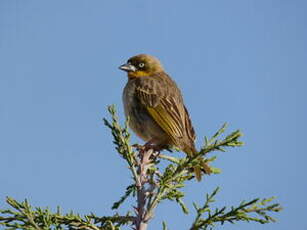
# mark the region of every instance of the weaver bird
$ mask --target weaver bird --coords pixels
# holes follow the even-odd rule
[[[145,145],[149,145],[159,149],[167,148],[171,146],[175,146],[184,152],[190,157],[197,153],[194,142],[195,140],[195,133],[187,110],[184,104],[182,94],[176,84],[166,72],[158,59],[152,56],[144,54],[140,54],[129,59],[126,64],[120,65],[120,69],[127,72],[128,80],[123,92],[123,102],[126,117],[129,117],[129,126],[140,138],[147,142]],[[202,166],[194,166],[194,172],[197,180],[201,180],[201,170],[208,174],[212,171],[201,158]]]

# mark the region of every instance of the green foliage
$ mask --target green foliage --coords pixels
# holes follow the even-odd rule
[[[257,199],[252,200],[248,202],[243,201],[236,207],[232,207],[227,212],[227,207],[217,208],[213,211],[210,207],[210,204],[215,202],[214,198],[217,194],[220,188],[216,188],[211,194],[207,194],[205,204],[201,207],[194,203],[193,205],[197,213],[195,220],[192,225],[191,230],[196,230],[200,229],[202,230],[213,229],[217,223],[223,224],[226,222],[234,224],[239,221],[248,222],[257,222],[263,224],[271,222],[275,222],[275,219],[267,214],[269,212],[278,212],[282,210],[281,206],[278,203],[267,205],[269,203],[275,198],[264,199],[260,201]],[[206,214],[206,217],[201,217]]]
[[[52,213],[48,208],[32,208],[26,199],[24,202],[19,202],[11,198],[7,198],[7,202],[13,209],[0,210],[1,215],[0,218],[0,226],[5,226],[7,230],[23,229],[24,230],[66,230],[66,229],[73,230],[113,230],[120,229],[120,226],[124,225],[131,224],[134,218],[128,214],[124,216],[115,215],[110,217],[98,217],[93,214],[83,216],[83,217],[78,214],[71,212],[67,214],[61,214],[60,208],[58,207],[56,212]]]
[[[164,154],[156,152],[152,149],[147,149],[142,146],[130,144],[130,134],[128,130],[128,120],[125,124],[123,128],[120,124],[114,106],[110,106],[108,110],[111,115],[111,121],[104,119],[104,123],[111,131],[113,138],[113,142],[118,153],[127,163],[132,176],[132,180],[121,198],[113,204],[112,209],[117,211],[121,206],[130,196],[136,199],[136,204],[131,211],[125,215],[120,215],[116,213],[112,216],[97,217],[93,214],[81,216],[72,212],[68,214],[61,214],[60,209],[53,213],[47,208],[32,208],[27,201],[19,202],[11,198],[7,198],[7,202],[12,208],[5,210],[0,210],[0,226],[4,226],[8,230],[62,230],[66,229],[73,230],[81,229],[86,230],[116,230],[125,225],[130,226],[134,229],[139,230],[146,230],[149,222],[153,218],[155,210],[159,203],[166,201],[176,202],[184,213],[188,215],[189,211],[183,200],[185,196],[181,189],[186,186],[186,182],[195,179],[191,169],[197,165],[201,166],[205,161],[209,166],[214,174],[219,174],[221,170],[210,165],[216,160],[216,156],[212,156],[208,157],[208,154],[215,151],[220,151],[225,152],[227,147],[238,147],[244,144],[239,140],[242,135],[241,131],[237,130],[222,138],[220,137],[226,132],[227,124],[223,125],[210,139],[206,138],[200,151],[192,157],[182,157]],[[282,209],[279,204],[271,204],[273,198],[260,200],[261,199],[255,199],[248,202],[242,202],[238,205],[229,208],[225,207],[215,209],[211,207],[219,190],[217,187],[211,194],[207,194],[204,205],[200,207],[196,204],[193,204],[196,211],[196,216],[191,226],[190,230],[203,230],[214,229],[218,224],[244,222],[257,222],[263,224],[276,221],[268,214],[272,212],[278,212]],[[162,222],[162,230],[168,230],[166,222]],[[161,160],[165,162],[167,166],[162,168]],[[202,180],[206,180],[207,175],[204,175]]]
[[[135,196],[136,190],[136,186],[134,185],[129,185],[126,189],[126,190],[125,194],[121,197],[119,201],[115,202],[112,206],[112,209],[118,209],[122,203],[124,203],[125,200],[132,194],[134,196]]]

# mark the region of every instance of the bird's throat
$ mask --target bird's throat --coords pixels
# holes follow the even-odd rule
[[[137,78],[146,76],[150,75],[146,72],[144,71],[136,71],[134,72],[128,72],[128,77],[131,78]]]

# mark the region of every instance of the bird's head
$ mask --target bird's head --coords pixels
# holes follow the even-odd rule
[[[163,68],[159,60],[156,58],[150,55],[144,54],[139,55],[129,58],[128,62],[120,66],[119,69],[120,69],[127,72],[129,78],[133,78],[146,76],[150,76],[156,73],[162,72]]]

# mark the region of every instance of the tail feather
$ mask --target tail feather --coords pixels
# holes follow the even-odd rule
[[[201,181],[202,178],[201,169],[199,166],[196,166],[193,168],[195,176],[197,180],[197,181]]]
[[[197,180],[197,181],[201,181],[202,175],[202,171],[206,174],[211,174],[212,172],[212,171],[208,165],[204,160],[203,158],[199,157],[200,162],[201,166],[194,166],[193,169],[195,176]],[[194,144],[190,145],[186,145],[183,150],[189,157],[191,157],[196,154],[197,154],[197,151],[194,145]]]

